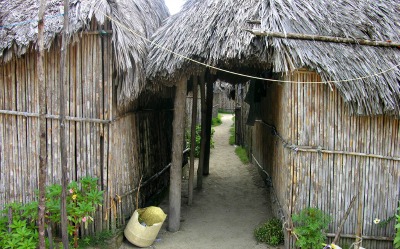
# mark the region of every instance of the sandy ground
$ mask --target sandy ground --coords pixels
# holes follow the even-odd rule
[[[175,233],[171,233],[166,230],[166,221],[155,242],[150,248],[165,249],[189,249],[204,248],[217,249],[272,248],[264,244],[258,244],[253,235],[254,229],[271,217],[271,207],[264,183],[253,165],[243,165],[234,153],[234,147],[229,145],[229,130],[233,122],[232,115],[223,115],[223,124],[215,128],[214,138],[215,146],[211,153],[210,164],[210,175],[204,178],[202,191],[194,190],[194,201],[192,206],[187,206],[187,184],[188,170],[184,169],[182,189],[182,205],[181,230]],[[126,241],[119,249],[137,248]],[[160,206],[168,214],[168,198]]]

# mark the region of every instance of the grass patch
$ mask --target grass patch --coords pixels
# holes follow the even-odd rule
[[[237,147],[235,150],[236,155],[237,155],[243,164],[248,164],[249,162],[249,160],[246,149],[240,146],[241,147]]]
[[[214,118],[212,118],[212,126],[218,126],[222,124],[222,114],[218,113],[218,116]]]
[[[235,143],[235,128],[232,124],[232,126],[229,131],[230,132],[229,143],[230,145],[234,145]]]
[[[234,111],[231,111],[219,109],[218,112],[222,114],[234,114]]]

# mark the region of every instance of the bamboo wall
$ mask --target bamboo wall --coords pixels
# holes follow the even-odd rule
[[[230,112],[234,113],[236,105],[236,101],[228,98],[228,96],[223,92],[216,92],[215,95],[214,101],[214,105],[218,105],[218,109],[225,112]]]
[[[107,229],[114,229],[124,223],[134,210],[134,200],[136,193],[126,194],[136,187],[141,176],[145,180],[165,167],[170,161],[172,112],[168,110],[151,110],[120,114],[116,111],[116,89],[113,79],[113,57],[111,36],[104,36],[83,34],[76,42],[70,45],[67,65],[69,73],[68,90],[65,94],[67,103],[67,117],[66,128],[69,147],[67,147],[69,179],[76,180],[84,176],[99,177],[99,184],[104,192],[104,203],[97,213],[95,223],[85,233]],[[0,210],[6,203],[17,202],[28,202],[35,199],[34,191],[38,188],[39,136],[38,114],[39,110],[38,97],[38,81],[36,69],[36,55],[31,52],[20,58],[14,58],[9,63],[0,65]],[[47,144],[48,184],[59,183],[61,179],[59,125],[57,117],[59,113],[58,85],[60,53],[60,41],[56,39],[53,46],[44,56],[47,111]],[[167,183],[165,177],[157,180],[154,184],[143,189],[141,193],[142,204],[151,195]],[[166,108],[171,106],[160,105]]]
[[[363,153],[400,158],[400,128],[399,120],[392,117],[382,116],[370,117],[350,116],[349,111],[336,89],[331,90],[329,86],[318,84],[270,84],[262,103],[262,119],[252,128],[253,138],[250,150],[256,159],[271,176],[277,197],[286,218],[306,207],[318,207],[331,216],[333,220],[328,231],[333,236],[353,197],[360,191],[360,198],[351,211],[342,231],[343,237],[354,237],[349,239],[343,238],[338,245],[351,245],[355,240],[355,235],[360,234],[364,237],[362,244],[365,248],[393,248],[392,243],[388,237],[394,238],[394,220],[382,227],[376,225],[372,222],[376,218],[384,220],[394,215],[398,205],[399,195],[399,171],[400,161],[393,159],[384,159],[362,155]],[[322,81],[316,73],[302,71],[291,74],[285,79],[303,82],[310,81]],[[280,137],[273,135],[270,125],[275,126]],[[288,248],[294,248],[292,236],[286,244]],[[355,155],[347,152],[356,152],[360,154]]]

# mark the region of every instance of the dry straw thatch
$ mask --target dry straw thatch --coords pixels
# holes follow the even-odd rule
[[[149,37],[159,27],[161,23],[169,14],[163,0],[117,0],[113,1],[101,0],[70,0],[69,25],[69,34],[72,41],[78,41],[81,31],[90,30],[90,22],[94,19],[101,25],[106,23],[107,15],[145,37]],[[16,56],[18,57],[37,47],[37,30],[38,0],[0,0],[0,62],[6,63]],[[115,67],[118,73],[118,103],[120,107],[126,105],[138,96],[145,86],[145,62],[148,51],[147,44],[143,39],[139,39],[132,33],[112,22],[112,37],[115,61]],[[63,19],[62,12],[63,1],[59,0],[46,1],[45,24],[45,48],[49,49],[57,36],[61,33],[63,26]]]
[[[400,48],[388,48],[310,41],[305,41],[266,37],[255,37],[242,29],[248,28],[247,20],[261,20],[261,28],[266,31],[343,37],[384,41],[400,41],[400,1],[366,0],[340,0],[336,1],[302,0],[188,0],[181,12],[170,18],[155,34],[153,41],[178,53],[193,59],[226,69],[239,70],[244,67],[264,68],[275,73],[289,73],[298,68],[306,68],[318,72],[325,81],[330,80],[338,81],[363,77],[387,70],[399,64],[400,60]],[[363,115],[372,115],[387,114],[400,117],[400,68],[396,69],[381,75],[348,82],[334,83],[353,113]],[[199,66],[153,46],[147,67],[148,75],[155,82],[162,81],[166,84],[174,84],[180,77],[205,70]]]

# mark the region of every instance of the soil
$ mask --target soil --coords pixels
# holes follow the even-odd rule
[[[166,230],[167,220],[164,224],[155,242],[150,248],[165,249],[186,249],[207,248],[230,249],[235,248],[239,249],[250,248],[262,249],[269,248],[285,248],[283,247],[272,247],[265,244],[261,244],[256,241],[253,234],[254,229],[272,217],[272,209],[267,190],[263,181],[255,168],[252,164],[243,165],[234,152],[236,147],[229,145],[229,130],[233,123],[232,115],[224,114],[222,118],[223,124],[214,128],[215,130],[214,136],[215,148],[211,150],[210,165],[210,175],[203,178],[203,190],[194,190],[193,206],[187,206],[187,186],[188,170],[186,166],[183,173],[182,194],[181,228],[177,233],[171,233]],[[136,247],[125,240],[120,249],[131,249]],[[159,206],[168,214],[168,197]],[[196,184],[196,175],[194,185]]]

